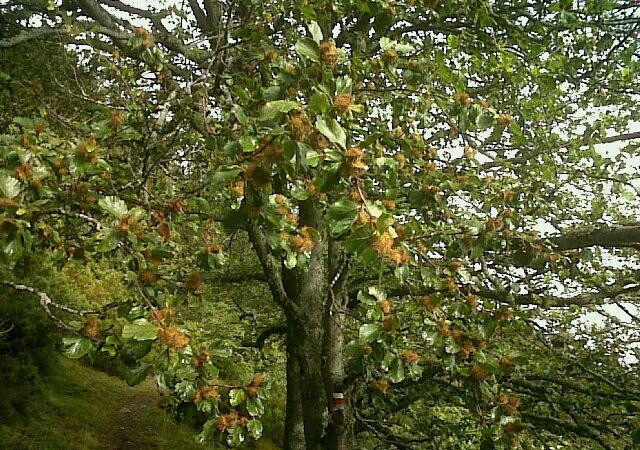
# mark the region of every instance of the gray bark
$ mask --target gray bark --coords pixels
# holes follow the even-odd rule
[[[285,450],[306,450],[304,423],[302,408],[300,369],[298,357],[292,352],[288,351],[286,364],[287,388],[284,446]],[[289,329],[287,333],[287,349],[293,348],[295,344],[296,338],[293,330]]]

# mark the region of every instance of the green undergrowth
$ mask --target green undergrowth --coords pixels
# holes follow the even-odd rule
[[[178,426],[172,423],[154,403],[157,396],[153,383],[149,380],[133,388],[129,387],[121,380],[82,366],[76,362],[61,358],[60,362],[47,379],[42,392],[35,399],[31,399],[30,404],[24,413],[12,416],[10,421],[0,420],[0,449],[80,450],[133,448],[148,449],[173,449],[196,450],[211,449],[217,447],[199,445],[194,442],[195,430],[185,425]],[[130,438],[135,444],[126,444],[128,429],[130,425],[135,425],[135,435]],[[123,417],[122,408],[133,410],[136,416],[128,423],[128,417]],[[137,405],[143,401],[149,404],[142,409],[137,409]]]

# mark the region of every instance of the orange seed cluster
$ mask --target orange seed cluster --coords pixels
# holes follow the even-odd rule
[[[193,363],[195,367],[199,368],[203,366],[207,363],[211,361],[212,356],[210,352],[206,350],[203,350],[199,352],[199,353],[194,359]]]
[[[399,59],[399,55],[397,51],[392,49],[391,49],[384,51],[381,56],[383,61],[390,65],[396,65]]]
[[[347,93],[343,93],[339,95],[334,99],[334,108],[338,114],[346,114],[350,108],[353,104],[353,100],[351,95]]]
[[[409,350],[405,350],[402,355],[403,360],[410,364],[417,364],[419,361],[421,357],[419,354],[413,351]]]
[[[218,417],[216,426],[219,431],[222,432],[233,425],[238,421],[238,413],[234,411],[230,412],[232,413],[226,414],[222,414]]]
[[[501,407],[507,414],[512,415],[516,413],[520,406],[521,401],[520,398],[516,397],[504,392],[501,392],[496,401],[497,405]]]
[[[166,322],[171,320],[175,315],[175,308],[163,308],[152,311],[152,315],[151,319],[153,323],[157,326],[163,326]]]
[[[300,228],[299,234],[289,239],[292,247],[297,252],[307,252],[311,251],[314,247],[314,240],[309,228],[305,226],[301,230]]]
[[[482,381],[486,379],[490,376],[490,373],[486,370],[482,368],[479,364],[477,364],[472,368],[471,373],[471,377],[474,381],[478,382]]]
[[[198,404],[200,402],[206,400],[212,399],[216,399],[220,398],[220,393],[214,388],[210,386],[206,386],[200,389],[195,392],[194,399],[194,403]]]
[[[365,168],[364,157],[364,152],[362,148],[358,146],[353,146],[345,150],[344,154],[345,158],[348,163],[350,168],[348,172],[349,175],[357,176],[362,174]]]
[[[189,338],[175,326],[168,326],[160,330],[159,335],[160,341],[168,346],[173,348],[179,350],[186,348],[189,344]]]
[[[29,163],[20,166],[15,169],[15,172],[17,177],[20,181],[25,182],[30,179],[31,176],[35,169],[33,165]]]
[[[293,138],[298,141],[302,141],[311,135],[313,131],[313,127],[306,116],[305,111],[300,111],[292,116],[289,121],[289,130]]]
[[[374,380],[369,383],[369,387],[370,387],[379,391],[383,393],[384,394],[386,393],[389,387],[389,383],[387,379],[381,378],[383,379],[378,380]]]
[[[338,60],[338,52],[336,46],[332,43],[326,41],[321,43],[319,47],[320,49],[321,58],[326,65],[332,67],[336,67]]]
[[[99,337],[101,333],[101,321],[96,317],[90,317],[86,320],[81,332],[81,334],[91,339],[95,339]]]

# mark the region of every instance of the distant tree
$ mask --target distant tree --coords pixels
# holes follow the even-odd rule
[[[88,316],[78,336],[67,340],[69,354],[78,358],[98,346],[109,352],[140,347],[143,362],[131,383],[156,372],[160,385],[212,418],[204,425],[203,439],[222,431],[233,446],[261,434],[265,381],[261,375],[243,383],[222,383],[209,344],[198,330],[181,328],[166,298],[197,292],[203,275],[225,263],[225,235],[246,233],[283,322],[258,339],[284,332],[287,357],[286,449],[362,448],[547,448],[631,448],[640,441],[637,413],[640,399],[637,373],[625,362],[637,340],[637,248],[640,244],[635,177],[638,133],[629,130],[637,120],[639,8],[634,3],[549,1],[443,1],[242,2],[194,1],[154,9],[112,0],[55,3],[20,28],[14,21],[0,48],[41,41],[61,43],[80,53],[78,68],[98,78],[73,77],[91,119],[58,130],[44,124],[67,112],[57,109],[34,119],[16,117],[2,139],[0,176],[5,284],[24,290],[15,276],[15,265],[35,248],[49,249],[54,260],[105,258],[122,267],[140,306],[91,312],[68,310]],[[52,298],[43,304],[62,326],[75,329],[57,316]],[[21,2],[10,2],[5,11],[21,11]]]

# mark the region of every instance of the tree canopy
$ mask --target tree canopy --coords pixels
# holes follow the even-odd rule
[[[271,380],[260,373],[247,379],[227,380],[222,359],[264,346],[267,339],[283,335],[286,370],[285,448],[298,450],[358,448],[632,448],[640,442],[640,391],[636,362],[639,223],[637,193],[640,8],[633,2],[437,0],[389,2],[375,0],[231,2],[210,0],[144,5],[112,0],[6,2],[0,35],[1,126],[0,145],[0,270],[5,286],[38,294],[42,308],[70,335],[65,340],[69,356],[128,353],[140,362],[129,378],[133,384],[154,373],[160,388],[173,395],[167,405],[193,408],[206,417],[201,436],[204,441],[219,436],[233,446],[260,436]],[[42,288],[21,282],[40,257],[61,266],[101,261],[122,272],[131,297],[89,310],[57,301]],[[253,312],[236,303],[255,342],[229,340],[187,313],[204,286],[252,279],[269,292]],[[255,330],[258,312],[270,320]]]

